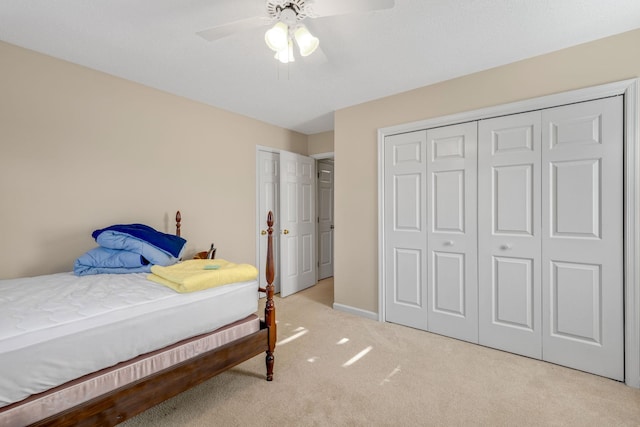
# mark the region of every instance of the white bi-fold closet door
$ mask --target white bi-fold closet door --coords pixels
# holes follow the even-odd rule
[[[480,254],[479,259],[479,343],[622,380],[624,376],[623,328],[623,180],[622,97],[616,97],[534,112],[479,121],[479,173],[478,183],[479,213],[478,221]]]
[[[386,320],[477,343],[478,334],[477,323],[477,275],[476,160],[477,122],[456,125],[390,136],[385,139],[385,194],[391,195],[391,203],[384,204],[385,216],[390,223],[386,228],[384,252],[387,266],[385,281]]]
[[[385,195],[392,195],[385,212],[385,306],[386,320],[407,325],[622,380],[624,375],[623,344],[623,208],[622,97],[617,97],[392,136],[385,141]]]

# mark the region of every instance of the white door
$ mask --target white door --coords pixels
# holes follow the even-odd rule
[[[427,196],[426,207],[427,229],[427,253],[428,331],[477,343],[478,336],[477,309],[477,197],[477,122],[461,124],[427,130],[426,166],[427,176],[426,180]]]
[[[281,294],[282,298],[311,286],[316,283],[316,248],[315,233],[316,225],[315,194],[315,159],[284,151],[280,151],[280,195],[281,271]]]
[[[621,96],[542,111],[542,183],[543,239],[542,243],[543,359],[549,361],[620,380],[624,380],[623,320],[623,101]]]
[[[318,192],[317,198],[318,200],[318,259],[318,278],[319,280],[333,276],[333,246],[334,224],[333,192],[334,190],[334,167],[332,162],[322,161],[317,162],[318,174],[317,188]]]
[[[541,358],[541,319],[540,260],[541,254],[540,209],[540,112],[532,112],[479,121],[478,175],[479,303],[479,343],[488,346],[536,358]]]
[[[385,137],[384,193],[385,197],[384,212],[385,222],[384,226],[385,300],[385,320],[422,329],[427,329],[426,259],[427,251],[426,201],[426,130]]]
[[[261,287],[265,287],[267,283],[265,275],[266,267],[267,235],[267,230],[266,219],[268,211],[274,212],[273,253],[275,269],[274,285],[276,293],[280,291],[280,273],[279,263],[280,257],[279,250],[280,246],[279,229],[280,218],[279,211],[280,177],[279,154],[277,153],[259,150],[257,154],[258,156],[258,205],[257,216],[259,235],[258,239],[257,262],[259,265],[259,283]]]
[[[478,121],[477,174],[477,252],[474,256],[473,221],[473,156],[465,157],[475,149],[460,141],[472,139],[474,123],[387,136],[384,142],[383,203],[385,320],[473,341],[474,257],[477,261],[478,343],[616,379],[624,380],[623,221],[623,97],[614,97],[549,109]]]

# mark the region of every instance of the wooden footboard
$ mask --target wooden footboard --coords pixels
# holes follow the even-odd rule
[[[146,410],[223,372],[261,353],[266,351],[266,378],[269,382],[273,379],[274,355],[276,340],[276,325],[273,282],[275,274],[273,252],[273,213],[269,212],[267,221],[268,229],[268,241],[266,274],[267,286],[259,290],[266,293],[266,302],[264,319],[258,331],[227,344],[139,380],[33,424],[35,426],[113,426]],[[180,212],[176,217],[178,234],[180,229]]]

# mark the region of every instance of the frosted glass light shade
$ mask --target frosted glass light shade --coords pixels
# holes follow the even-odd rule
[[[277,52],[287,48],[289,38],[287,25],[282,22],[278,22],[270,29],[265,33],[265,41],[268,47],[273,50]]]
[[[287,47],[283,49],[277,51],[275,55],[275,58],[279,60],[280,62],[285,64],[290,62],[294,62],[295,60],[293,53],[293,44],[291,39],[289,39],[288,42]]]
[[[309,55],[315,51],[319,45],[319,39],[313,36],[304,25],[300,25],[295,31],[294,36],[298,45],[300,52],[301,56],[305,57]]]

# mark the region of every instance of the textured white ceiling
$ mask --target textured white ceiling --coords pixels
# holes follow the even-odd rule
[[[1,0],[0,5],[0,40],[40,52],[178,95],[304,133],[310,134],[333,129],[333,112],[338,109],[626,31],[640,27],[640,0],[396,0],[394,9],[339,16],[308,19],[304,22],[320,40],[322,51],[288,65],[279,64],[264,43],[265,27],[242,32],[211,43],[196,35],[199,30],[264,13],[264,0]]]

